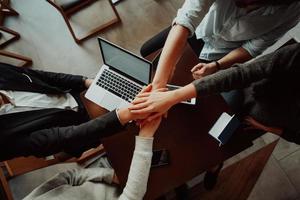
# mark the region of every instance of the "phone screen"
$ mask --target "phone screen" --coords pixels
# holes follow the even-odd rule
[[[153,155],[152,160],[151,167],[156,167],[165,165],[169,164],[169,152],[165,149],[161,149],[163,150],[155,150],[153,151]]]

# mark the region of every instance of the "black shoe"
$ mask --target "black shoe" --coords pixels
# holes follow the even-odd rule
[[[217,169],[213,171],[207,171],[204,177],[204,182],[203,180],[204,186],[204,188],[207,190],[212,190],[215,186],[217,182],[218,176],[223,166],[223,163],[222,163],[220,164],[219,164]]]

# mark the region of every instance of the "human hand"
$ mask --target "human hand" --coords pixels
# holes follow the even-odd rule
[[[146,137],[153,137],[160,124],[161,120],[161,117],[157,117],[153,119],[153,120],[145,122],[140,125],[140,129],[139,136]]]
[[[218,71],[218,67],[216,63],[217,62],[212,62],[210,63],[199,63],[192,68],[191,71],[194,79],[199,79],[211,74],[216,73],[214,72]]]
[[[93,79],[86,79],[84,82],[85,87],[88,88],[89,88],[93,81]]]
[[[168,93],[166,88],[162,88],[152,92],[146,92],[142,94],[137,95],[137,98],[132,102],[133,106],[130,106],[129,109],[133,114],[153,114],[147,118],[148,122],[162,115],[168,111],[170,107],[174,105],[176,102],[174,91],[168,91]]]
[[[244,120],[245,120],[246,125],[250,126],[244,129],[248,130],[255,129],[262,130],[268,132],[275,133],[273,134],[281,135],[283,130],[283,129],[276,127],[274,127],[266,126],[256,120],[250,116],[246,116]]]
[[[118,185],[119,184],[120,184],[118,177],[117,178],[116,173],[114,173],[113,177],[112,182]]]
[[[130,121],[135,120],[144,119],[149,116],[149,113],[142,113],[144,114],[134,113],[130,112],[129,108],[122,108],[117,110],[117,113],[119,117],[120,123],[124,125],[125,124]],[[138,95],[140,95],[146,92],[150,92],[152,88],[152,86],[150,83],[149,85],[142,89]]]

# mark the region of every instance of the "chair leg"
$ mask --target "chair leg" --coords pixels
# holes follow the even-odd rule
[[[0,55],[7,57],[12,58],[23,61],[23,64],[18,65],[21,67],[25,67],[32,64],[32,59],[21,55],[10,52],[4,50],[0,50]]]
[[[2,48],[6,46],[10,43],[14,41],[19,39],[20,38],[20,34],[14,31],[3,26],[0,26],[0,31],[2,31],[10,34],[14,36],[10,39],[9,39],[1,44],[0,43],[0,48]],[[3,34],[2,35],[3,37]]]
[[[2,197],[1,195],[5,195],[4,196],[3,198],[9,200],[13,200],[12,194],[8,184],[6,178],[3,173],[2,168],[0,168],[0,188],[1,186],[0,190],[2,190],[3,192],[3,193],[0,191],[0,199],[2,199]]]
[[[20,14],[12,8],[3,1],[0,2],[1,6],[1,12],[2,12],[6,15],[18,16]]]
[[[47,0],[48,4],[49,3],[58,10],[63,17],[64,20],[67,25],[68,28],[71,33],[72,36],[76,43],[79,44],[85,40],[97,34],[102,30],[120,21],[120,17],[117,11],[111,1],[112,0],[107,0],[113,11],[115,15],[115,18],[111,20],[88,32],[87,35],[84,36],[80,38],[77,37],[69,21],[70,16],[65,13],[67,12],[60,7],[62,6],[60,6],[51,0]],[[87,0],[85,4],[84,4],[85,6],[95,1],[96,0]],[[74,12],[76,10],[70,9],[71,11],[70,10],[69,14]],[[77,6],[74,9],[78,10],[79,6]]]

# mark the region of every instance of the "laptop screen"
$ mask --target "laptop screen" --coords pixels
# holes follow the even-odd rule
[[[102,55],[104,63],[107,65],[116,69],[124,74],[128,75],[133,78],[145,84],[149,84],[150,83],[151,67],[151,63],[115,45],[107,41],[100,38],[98,38],[99,40]]]

